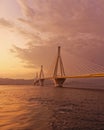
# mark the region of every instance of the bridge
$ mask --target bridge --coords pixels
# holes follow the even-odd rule
[[[56,62],[53,75],[52,77],[44,77],[43,65],[41,65],[41,67],[40,72],[38,77],[38,74],[36,74],[36,78],[34,82],[34,85],[38,85],[43,86],[44,85],[44,81],[48,79],[52,79],[54,82],[55,86],[59,87],[63,87],[63,84],[67,78],[91,78],[100,77],[98,78],[103,77],[104,77],[104,73],[98,73],[92,74],[94,73],[90,74],[80,75],[70,76],[66,76],[65,73],[63,63],[61,56],[61,48],[62,47],[58,46],[58,53]]]

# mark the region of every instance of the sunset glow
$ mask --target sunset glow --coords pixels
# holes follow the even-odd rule
[[[34,78],[35,73],[40,70],[40,65],[43,64],[45,69],[45,73],[47,74],[52,70],[50,66],[54,66],[54,62],[56,57],[57,51],[57,47],[59,44],[62,48],[62,56],[66,72],[68,75],[94,73],[101,73],[104,69],[104,62],[103,58],[104,50],[104,24],[103,26],[104,20],[104,1],[100,0],[65,0],[67,1],[61,0],[49,0],[51,1],[43,0],[0,0],[0,77],[7,78]]]

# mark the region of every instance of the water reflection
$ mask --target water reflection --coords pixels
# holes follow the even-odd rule
[[[0,130],[53,130],[99,130],[104,129],[104,102],[103,100],[104,96],[103,91],[96,91],[76,89],[56,88],[47,87],[43,87],[21,86],[22,87],[16,86],[1,86],[0,89]]]

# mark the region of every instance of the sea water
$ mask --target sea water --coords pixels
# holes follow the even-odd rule
[[[104,90],[92,89],[83,89],[79,88],[79,89],[74,88],[74,89],[69,86],[61,88],[56,88],[53,86],[40,86],[12,85],[1,85],[0,88],[0,130],[104,130]]]

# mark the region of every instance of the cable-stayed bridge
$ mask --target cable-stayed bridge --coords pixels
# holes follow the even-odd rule
[[[104,73],[90,73],[81,75],[77,75],[69,76],[65,75],[65,72],[62,59],[61,56],[61,48],[59,45],[58,49],[58,53],[54,69],[53,76],[47,77],[44,76],[43,65],[41,65],[41,67],[40,72],[38,77],[38,74],[36,74],[36,79],[34,81],[34,85],[39,85],[43,86],[44,85],[44,81],[48,79],[52,79],[54,81],[55,85],[55,86],[62,87],[63,85],[63,84],[67,78],[91,78],[100,77],[98,78],[104,77]],[[99,65],[98,67],[100,67],[104,69],[103,67]]]

